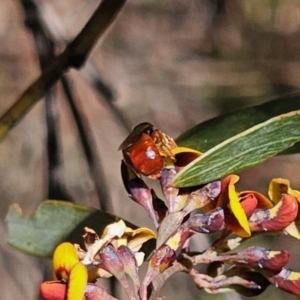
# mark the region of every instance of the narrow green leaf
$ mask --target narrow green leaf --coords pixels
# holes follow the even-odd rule
[[[291,146],[295,143],[300,140],[300,110],[286,114],[280,115],[253,127],[225,141],[206,152],[201,156],[192,162],[179,172],[173,180],[173,184],[177,187],[187,187],[207,183],[230,174],[239,172],[258,164],[270,157],[275,155]]]
[[[34,215],[30,216],[25,216],[17,203],[10,206],[6,217],[7,235],[7,241],[9,245],[22,251],[34,255],[44,257],[50,257],[55,247],[63,241],[82,244],[82,237],[84,226],[90,227],[100,234],[105,226],[121,219],[102,211],[61,201],[48,200],[39,205]],[[133,228],[137,227],[127,222],[127,225]]]
[[[296,95],[292,96],[284,97],[264,103],[260,105],[250,107],[238,110],[209,120],[199,124],[185,132],[176,139],[178,145],[192,148],[204,152],[233,136],[244,131],[253,126],[256,125],[276,116],[300,109],[300,95]],[[300,143],[297,143],[292,147],[279,154],[285,154],[300,153]]]

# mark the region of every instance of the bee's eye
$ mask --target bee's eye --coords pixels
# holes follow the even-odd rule
[[[145,132],[147,135],[151,135],[153,132],[153,127],[151,128],[149,128],[145,130]]]
[[[144,133],[148,135],[151,135],[153,131],[153,126],[152,124],[147,122],[144,122],[139,124],[134,127],[133,132],[142,133]]]

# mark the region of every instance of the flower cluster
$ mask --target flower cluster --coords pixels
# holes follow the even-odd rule
[[[63,243],[56,248],[53,259],[55,273],[58,281],[46,282],[41,285],[41,294],[43,300],[64,299],[74,300],[91,299],[115,299],[102,288],[95,284],[96,278],[115,276],[119,281],[130,299],[145,300],[159,298],[159,291],[164,281],[176,272],[186,272],[192,278],[199,289],[205,289],[209,294],[232,290],[247,296],[254,296],[260,294],[271,284],[292,294],[300,295],[300,274],[285,267],[289,260],[289,253],[285,250],[267,249],[258,245],[244,246],[244,242],[260,234],[268,232],[279,234],[285,233],[300,240],[298,213],[300,198],[300,192],[292,189],[288,180],[278,178],[271,181],[267,196],[252,190],[238,191],[236,185],[239,180],[239,176],[232,174],[222,179],[203,185],[185,188],[178,188],[171,183],[180,169],[202,154],[198,151],[177,146],[174,140],[147,122],[138,125],[120,146],[124,158],[121,165],[121,172],[124,185],[130,198],[145,208],[158,234],[147,228],[130,229],[122,220],[107,226],[100,238],[92,229],[86,228],[84,237],[85,251],[77,245]],[[148,270],[143,281],[139,279],[138,269],[144,260],[143,252],[138,252],[144,243],[155,237],[157,243],[148,263]],[[205,251],[190,252],[189,242],[192,235],[218,233],[212,236],[216,239]],[[156,192],[147,185],[144,177],[158,181],[165,199],[160,199]],[[199,273],[194,267],[199,264],[207,264],[207,274]],[[131,278],[133,290],[127,281]]]
[[[104,299],[111,300],[116,298],[109,295],[104,289],[99,286],[94,284],[98,278],[107,278],[114,276],[118,279],[127,293],[130,299],[137,299],[137,294],[140,283],[138,273],[138,267],[144,262],[144,253],[139,251],[143,243],[151,239],[156,238],[156,234],[151,230],[147,228],[140,228],[134,229],[127,227],[123,220],[121,220],[107,226],[102,234],[101,238],[97,235],[95,231],[89,228],[85,227],[84,241],[85,251],[79,245],[66,242],[61,244],[55,249],[53,257],[53,267],[57,280],[42,283],[40,287],[40,293],[43,300],[62,300],[66,299],[75,300],[90,299],[88,300]],[[132,292],[126,276],[126,275],[130,277],[134,284],[136,291]]]

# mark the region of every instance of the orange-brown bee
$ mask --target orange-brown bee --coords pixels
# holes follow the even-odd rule
[[[119,147],[119,150],[122,150],[125,162],[133,167],[137,173],[140,173],[150,178],[154,179],[158,178],[165,164],[164,158],[169,158],[174,160],[171,150],[177,146],[174,140],[159,130],[153,129],[153,125],[145,122],[137,125]]]

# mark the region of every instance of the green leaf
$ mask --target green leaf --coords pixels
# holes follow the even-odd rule
[[[268,120],[273,117],[293,111],[300,110],[300,95],[296,95],[294,96],[286,97],[267,102],[260,105],[250,107],[238,110],[234,112],[217,117],[201,123],[190,129],[178,137],[176,141],[179,146],[185,146],[204,152],[233,136],[244,131],[253,126]],[[300,153],[300,143],[298,143],[280,154],[285,154]]]
[[[177,187],[187,187],[207,183],[230,174],[238,172],[256,165],[268,158],[275,155],[291,146],[295,143],[300,140],[300,110],[286,114],[280,115],[253,127],[225,141],[206,152],[201,156],[189,164],[178,173],[173,180],[173,184]]]
[[[30,216],[25,216],[18,204],[12,204],[9,208],[6,218],[7,234],[7,241],[9,245],[22,251],[30,254],[42,257],[51,257],[54,249],[57,245],[63,241],[67,241],[74,243],[82,244],[83,240],[82,237],[84,226],[90,227],[100,234],[103,231],[104,227],[111,223],[118,221],[120,218],[96,209],[86,207],[77,205],[63,201],[59,201],[47,200],[38,207],[34,215]],[[126,222],[129,227],[136,228],[136,226]]]

